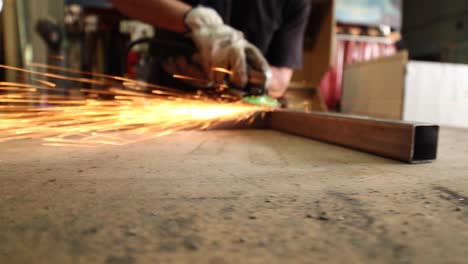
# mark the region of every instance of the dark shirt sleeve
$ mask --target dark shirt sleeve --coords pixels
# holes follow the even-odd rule
[[[270,64],[277,67],[286,67],[295,69],[299,69],[302,67],[303,59],[303,53],[304,33],[308,22],[310,10],[310,0],[287,0],[284,6],[281,24],[274,34],[266,56]]]

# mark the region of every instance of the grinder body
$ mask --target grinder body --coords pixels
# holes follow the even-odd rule
[[[193,82],[193,87],[185,87],[191,82],[186,80],[182,82],[175,80],[174,74],[169,74],[165,72],[162,66],[168,59],[183,56],[190,63],[194,63],[192,60],[193,55],[198,51],[194,44],[186,39],[168,39],[157,37],[149,39],[141,39],[131,43],[128,48],[129,50],[136,45],[146,43],[150,43],[150,48],[152,73],[148,81],[154,83],[162,85],[179,86],[189,90],[194,89],[199,89],[198,83]],[[248,67],[247,72],[248,78],[246,87],[238,87],[230,81],[231,72],[227,69],[213,69],[214,71],[224,73],[225,77],[223,83],[216,83],[206,80],[205,89],[219,90],[220,86],[224,87],[223,91],[229,90],[231,93],[240,95],[241,97],[246,96],[255,96],[266,95],[268,87],[272,76],[271,71],[262,71],[254,68],[247,61]],[[190,78],[195,76],[186,76]]]

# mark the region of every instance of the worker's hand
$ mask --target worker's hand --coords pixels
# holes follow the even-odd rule
[[[231,81],[239,87],[245,87],[248,80],[248,72],[247,61],[251,67],[253,67],[258,70],[266,72],[269,68],[268,63],[260,51],[252,44],[245,39],[243,33],[229,26],[224,24],[222,19],[214,9],[198,6],[187,13],[185,20],[187,27],[191,30],[190,34],[201,55],[203,68],[209,79],[218,82],[222,81],[223,76],[214,73],[212,69],[216,67],[227,69],[232,71]]]

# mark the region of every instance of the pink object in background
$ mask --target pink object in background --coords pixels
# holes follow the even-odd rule
[[[344,67],[347,64],[375,59],[381,57],[394,55],[397,51],[395,44],[389,44],[374,42],[338,40],[336,54],[335,63],[322,80],[320,84],[320,90],[327,106],[331,110],[337,110],[341,98],[342,90],[342,83]]]

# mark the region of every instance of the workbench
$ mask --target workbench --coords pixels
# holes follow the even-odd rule
[[[466,263],[468,256],[468,130],[441,128],[438,161],[428,164],[410,165],[344,148],[269,130],[245,130],[181,132],[149,141],[125,146],[101,146],[94,148],[66,148],[42,146],[43,141],[35,139],[0,143],[0,263],[102,263],[115,264],[130,263],[433,263]]]

